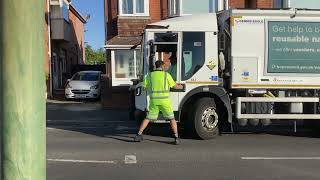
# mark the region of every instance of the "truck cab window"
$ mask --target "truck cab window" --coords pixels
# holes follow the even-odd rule
[[[154,61],[159,60],[160,60],[164,61],[165,65],[165,69],[172,77],[176,82],[177,78],[177,61],[178,41],[178,33],[166,32],[164,33],[155,33],[154,36],[154,40],[153,45],[154,43],[155,56]]]
[[[182,81],[190,79],[203,65],[205,61],[205,33],[203,32],[184,32],[183,34],[182,55],[182,66],[181,70],[182,74],[181,78]]]

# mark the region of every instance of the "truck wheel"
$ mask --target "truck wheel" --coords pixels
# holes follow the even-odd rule
[[[215,137],[219,134],[219,129],[218,125],[219,117],[216,110],[216,105],[213,98],[203,98],[199,100],[198,100],[193,107],[195,107],[193,111],[189,112],[191,113],[189,124],[190,129],[194,132],[193,133],[201,139],[211,139]]]

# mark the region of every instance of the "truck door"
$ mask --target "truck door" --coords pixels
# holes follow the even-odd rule
[[[157,32],[153,31],[154,32],[147,31],[145,35],[143,51],[143,72],[144,76],[154,70],[154,65],[155,61],[160,60],[164,61],[166,66],[166,70],[172,77],[176,82],[180,82],[180,69],[179,60],[180,56],[179,43],[179,32],[167,32],[161,31]],[[137,86],[139,91],[139,96],[136,96],[136,108],[142,110],[148,110],[149,105],[150,101],[149,97],[146,91],[141,87],[141,83]],[[179,92],[171,89],[170,97],[173,104],[173,109],[175,112],[178,111],[179,101]],[[160,116],[158,122],[163,122],[162,116]],[[174,114],[178,120],[177,113]]]
[[[161,60],[165,62],[166,71],[170,74],[175,81],[178,82],[180,81],[180,77],[178,75],[178,71],[179,71],[178,67],[177,60],[179,53],[179,49],[178,45],[179,39],[179,33],[175,32],[154,32],[154,37],[155,55],[154,62],[158,60]],[[170,96],[174,111],[178,111],[179,99],[179,92],[172,90],[171,89]]]

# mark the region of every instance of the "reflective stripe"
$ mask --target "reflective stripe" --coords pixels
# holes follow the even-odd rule
[[[168,96],[156,97],[152,97],[151,95],[150,99],[168,99],[170,97]]]
[[[165,119],[171,120],[175,119],[174,115],[169,115],[171,116],[164,116]]]
[[[150,87],[151,91],[153,90],[152,81],[151,74],[153,73],[150,73],[149,78]]]
[[[167,80],[167,72],[165,72],[164,81],[164,90],[167,90],[166,86]]]

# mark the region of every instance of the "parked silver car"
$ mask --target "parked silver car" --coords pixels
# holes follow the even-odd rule
[[[100,97],[101,86],[100,85],[100,78],[101,72],[99,71],[81,71],[75,74],[74,74],[72,78],[68,80],[66,84],[65,91],[65,97],[68,99],[96,99]]]

